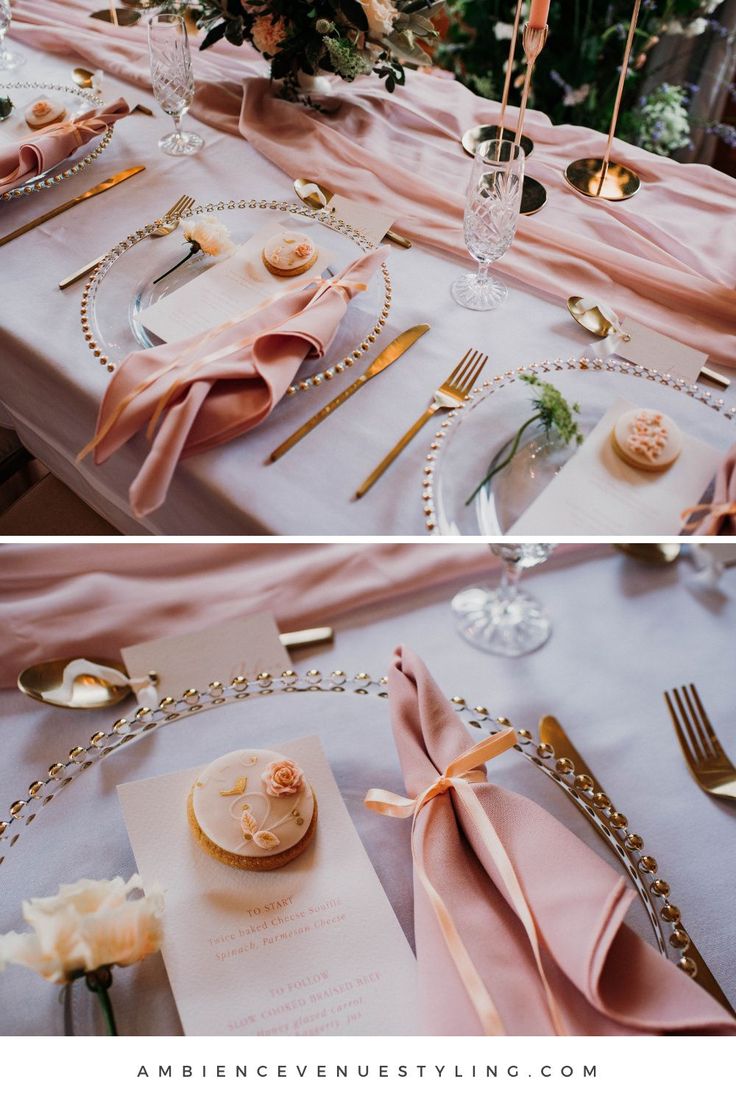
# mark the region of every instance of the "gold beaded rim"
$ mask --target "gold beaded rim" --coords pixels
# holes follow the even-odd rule
[[[386,676],[375,679],[363,670],[350,678],[342,669],[326,675],[312,668],[302,675],[290,669],[277,676],[263,671],[252,680],[238,675],[228,684],[215,680],[204,690],[189,688],[178,698],[164,697],[156,709],[139,707],[131,718],[116,719],[108,731],[96,731],[85,745],[73,746],[65,761],[52,763],[45,778],[35,780],[28,786],[27,797],[11,802],[7,819],[0,820],[0,866],[19,839],[22,828],[36,820],[38,813],[78,776],[111,753],[160,728],[192,714],[239,701],[254,700],[278,693],[344,693],[388,699]],[[573,799],[622,862],[649,917],[660,953],[695,978],[697,965],[687,954],[690,943],[679,909],[670,899],[670,884],[661,877],[656,860],[646,852],[643,838],[630,830],[628,818],[602,792],[594,792],[591,778],[577,771],[572,759],[556,757],[553,745],[537,741],[529,730],[517,728],[518,742],[513,749],[545,774]],[[494,717],[486,706],[470,706],[464,697],[456,696],[449,700],[468,728],[485,735],[512,724],[505,716]]]
[[[93,162],[105,150],[112,140],[114,128],[109,126],[100,138],[96,146],[80,159],[66,169],[37,181],[8,190],[0,198],[5,201],[43,191],[76,175]],[[27,82],[0,82],[0,90],[48,90],[73,94],[97,106],[104,106],[104,100],[89,90],[74,86],[31,81]]]
[[[509,370],[502,374],[483,381],[474,388],[464,403],[446,413],[433,438],[422,469],[421,497],[425,527],[433,535],[461,535],[457,533],[445,534],[439,523],[434,494],[434,484],[439,459],[452,431],[457,432],[461,423],[461,414],[473,408],[483,398],[500,390],[507,384],[516,382],[521,374],[533,374],[539,376],[549,372],[573,369],[596,372],[604,371],[644,378],[688,395],[732,421],[736,421],[736,406],[727,408],[723,397],[715,395],[702,385],[639,365],[610,358],[588,358],[583,356],[535,362]]]
[[[86,282],[81,298],[80,317],[83,335],[94,357],[110,372],[116,371],[117,364],[109,359],[94,333],[90,318],[96,295],[102,281],[108,274],[116,260],[136,244],[149,236],[164,219],[159,219],[135,231],[108,252]],[[290,201],[252,199],[202,204],[194,208],[188,217],[226,211],[252,209],[268,209],[310,218],[353,240],[365,253],[377,248],[361,231],[328,212],[315,210]],[[290,396],[307,391],[339,376],[370,350],[386,324],[392,303],[392,282],[386,262],[380,266],[384,284],[384,296],[377,321],[352,351],[332,366],[289,386],[285,395]]]

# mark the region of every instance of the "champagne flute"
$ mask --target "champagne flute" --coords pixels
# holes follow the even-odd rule
[[[10,27],[12,17],[12,13],[10,0],[0,0],[0,71],[7,71],[16,69],[25,64],[26,58],[22,55],[9,50],[5,44],[5,37]]]
[[[189,109],[194,98],[195,86],[186,25],[182,15],[174,13],[154,14],[149,22],[148,31],[152,85],[155,96],[162,109],[174,119],[175,131],[159,139],[159,146],[163,152],[173,156],[185,156],[197,153],[204,146],[204,140],[199,134],[181,130],[181,120]]]
[[[496,139],[479,145],[476,152],[467,193],[464,220],[465,242],[469,252],[478,263],[477,272],[464,274],[456,279],[451,288],[452,296],[458,304],[473,310],[493,310],[505,301],[507,294],[507,286],[489,272],[489,266],[505,254],[514,238],[522,200],[524,172],[524,154],[521,147],[509,141]]]
[[[528,654],[544,644],[551,633],[551,624],[548,614],[535,598],[518,587],[523,570],[544,562],[554,548],[554,544],[534,543],[517,544],[493,544],[489,546],[492,553],[501,558],[503,569],[501,582],[498,588],[476,585],[464,589],[452,599],[452,608],[460,635],[475,647],[498,655],[511,657]]]

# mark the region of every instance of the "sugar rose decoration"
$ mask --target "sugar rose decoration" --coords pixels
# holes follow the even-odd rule
[[[286,759],[272,763],[261,776],[268,796],[277,797],[296,794],[302,789],[304,780],[302,771],[293,761]]]

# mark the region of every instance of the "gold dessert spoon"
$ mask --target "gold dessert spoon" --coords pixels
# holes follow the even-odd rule
[[[93,88],[94,73],[91,71],[82,67],[75,67],[72,72],[72,76],[74,81],[80,88],[89,89]],[[132,109],[133,113],[138,112],[152,117],[154,113],[151,109],[143,105],[139,104]]]
[[[98,676],[87,674],[78,676],[73,682],[71,700],[65,702],[54,700],[54,694],[58,692],[62,685],[64,671],[70,661],[69,657],[37,663],[27,668],[18,675],[17,686],[22,692],[33,699],[47,705],[72,709],[92,709],[110,707],[122,701],[131,691],[128,685],[116,686]],[[102,666],[112,667],[125,673],[119,660],[92,657],[89,662]]]
[[[315,210],[320,210],[329,205],[333,198],[334,193],[320,184],[300,178],[293,182],[294,190],[300,199]],[[406,249],[412,248],[412,242],[408,239],[389,228],[384,238]],[[319,196],[315,190],[319,191]]]

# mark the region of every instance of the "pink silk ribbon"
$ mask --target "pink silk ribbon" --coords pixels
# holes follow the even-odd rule
[[[431,904],[447,947],[486,1035],[497,1036],[506,1034],[500,1015],[462,940],[448,908],[427,874],[423,855],[417,847],[415,829],[420,811],[433,799],[452,790],[463,804],[495,864],[512,903],[529,939],[555,1032],[559,1037],[567,1034],[559,1007],[545,974],[536,924],[510,857],[473,790],[472,783],[487,781],[483,764],[506,751],[517,742],[514,729],[506,728],[477,743],[450,762],[441,775],[416,798],[404,797],[382,789],[370,789],[364,799],[365,807],[381,815],[403,819],[412,818],[411,848],[415,869]]]

